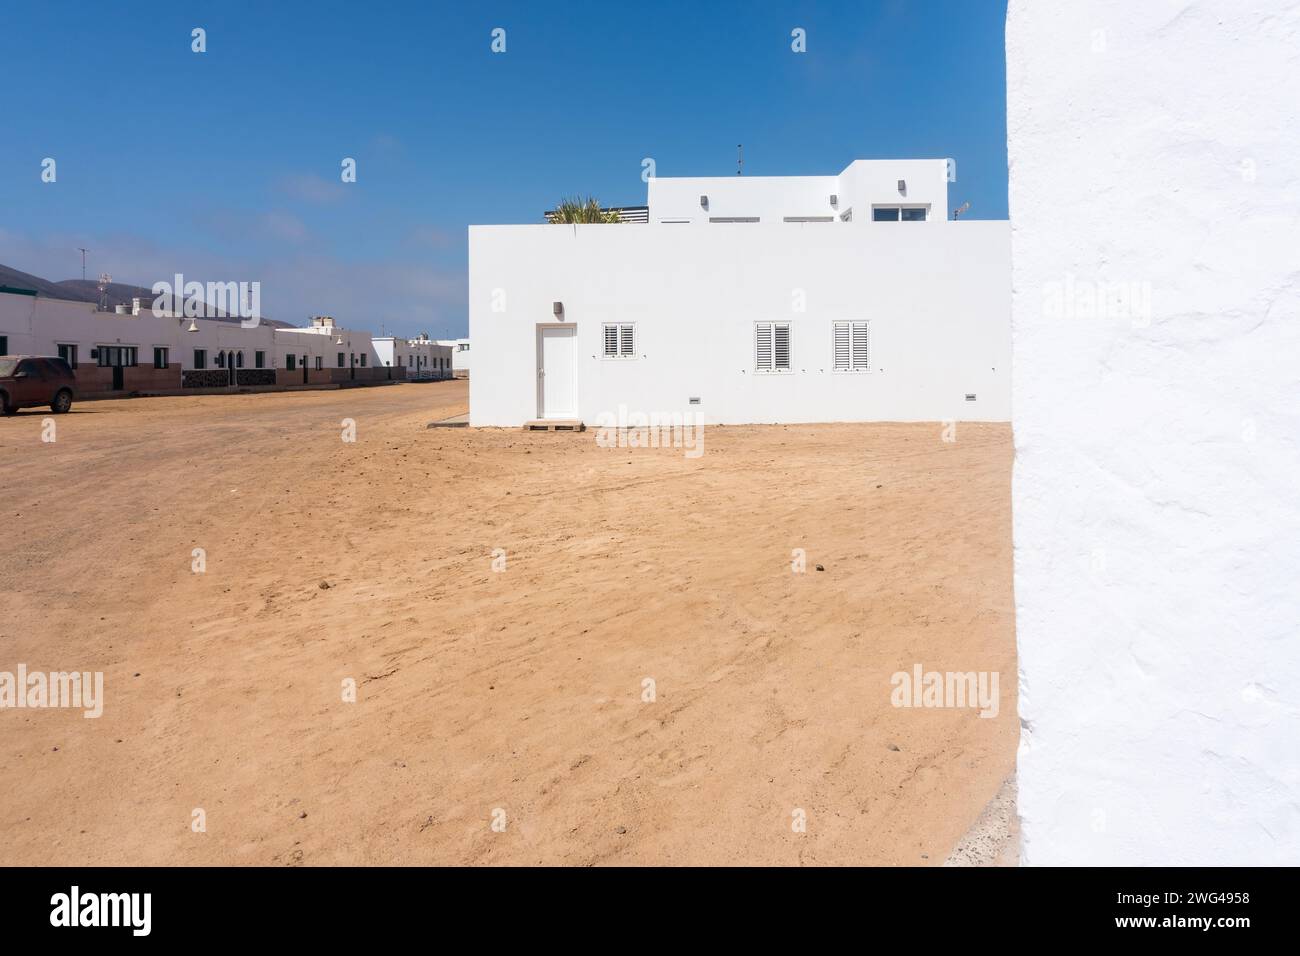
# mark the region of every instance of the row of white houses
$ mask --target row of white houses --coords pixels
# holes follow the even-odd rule
[[[836,176],[650,178],[647,208],[619,223],[470,226],[469,232],[469,324],[476,358],[470,385],[470,424],[502,427],[555,418],[597,424],[626,410],[647,415],[694,415],[711,423],[876,421],[1010,420],[1010,231],[1008,222],[949,220],[948,187],[954,165],[938,160],[857,160]]]
[[[132,306],[104,312],[91,303],[50,298],[30,290],[0,287],[0,354],[59,355],[75,367],[81,395],[153,393],[216,388],[280,388],[398,380],[452,378],[452,349],[424,337],[408,339],[342,328],[330,316],[316,316],[308,327],[287,327],[263,322],[192,318],[152,309],[153,302],[137,299]]]

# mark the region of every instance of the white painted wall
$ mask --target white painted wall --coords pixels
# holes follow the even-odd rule
[[[1291,0],[1148,2],[1087,0],[1066,4],[1011,0],[1007,24],[1008,114],[1013,270],[1015,480],[1014,525],[1022,742],[1019,764],[1019,807],[1026,864],[1300,864],[1300,394],[1300,171],[1300,2]],[[1150,320],[1111,306],[1094,313],[1085,293],[1101,283],[1150,290]],[[1052,295],[1069,281],[1077,298],[1067,309]]]
[[[782,221],[785,217],[834,216],[838,223],[840,215],[852,208],[854,224],[870,222],[872,204],[931,206],[931,219],[944,219],[947,215],[947,165],[945,160],[856,160],[836,176],[778,177],[735,176],[727,177],[660,177],[649,179],[647,193],[651,224],[682,221],[708,223],[711,217],[759,217],[762,223]],[[708,208],[701,206],[700,196],[708,196]],[[898,191],[898,180],[905,182],[906,192]],[[830,203],[831,195],[838,197],[835,206]]]
[[[469,388],[472,425],[517,426],[537,416],[536,328],[553,322],[552,301],[564,302],[563,321],[577,324],[577,390],[580,419],[592,425],[601,412],[617,413],[620,404],[647,413],[699,412],[707,423],[859,421],[1009,420],[1010,414],[1009,353],[1009,231],[1007,222],[876,223],[852,228],[821,224],[764,223],[732,226],[540,225],[470,227],[470,334],[476,357]],[[794,370],[786,375],[754,373],[754,322],[791,320]],[[832,372],[832,320],[871,321],[872,372]],[[632,322],[637,326],[637,356],[631,359],[603,359],[602,326],[606,322]],[[799,289],[806,298],[806,311],[797,311]]]
[[[377,358],[377,364],[407,368],[407,379],[439,379],[452,377],[452,349],[432,340],[408,339],[393,337],[377,337],[372,340]]]
[[[759,216],[763,222],[782,220],[783,216],[837,216],[836,208],[829,205],[829,197],[838,191],[838,180],[836,176],[782,177],[733,176],[729,177],[687,177],[653,178],[649,180],[647,192],[651,224],[663,223],[666,219],[708,223],[710,217]],[[708,208],[701,207],[701,195],[708,197]]]
[[[375,348],[370,333],[337,327],[299,327],[275,330],[275,337],[280,356],[279,368],[287,368],[286,355],[291,352],[297,356],[300,363],[306,357],[309,368],[316,369],[315,357],[322,357],[322,369],[347,367],[354,362],[357,368],[381,366],[379,354]],[[343,353],[343,365],[339,364],[339,353]]]
[[[462,339],[436,340],[439,345],[446,346],[451,349],[453,372],[461,372],[468,375],[470,368],[471,356],[470,341],[467,337]]]
[[[191,370],[195,348],[208,350],[208,368],[216,367],[215,359],[218,352],[231,349],[245,352],[245,367],[252,368],[254,351],[266,351],[268,368],[277,354],[275,330],[266,324],[246,329],[237,324],[199,319],[195,321],[199,331],[189,332],[190,320],[167,316],[155,316],[151,310],[132,315],[97,311],[95,304],[0,292],[0,335],[8,336],[10,352],[14,354],[56,355],[58,344],[78,344],[80,364],[94,364],[89,351],[99,345],[137,346],[139,364],[152,364],[154,347],[165,347],[170,350],[169,361]]]
[[[286,368],[286,354],[293,353],[314,369],[316,356],[322,357],[322,368],[337,367],[337,351],[357,356],[358,366],[363,353],[368,367],[376,364],[378,357],[368,332],[338,328],[329,335],[318,329],[278,328],[263,324],[244,329],[239,323],[196,319],[197,331],[190,332],[191,319],[155,315],[149,309],[136,315],[96,311],[95,304],[0,292],[0,334],[8,337],[11,354],[57,355],[57,344],[78,344],[80,364],[94,364],[89,350],[99,345],[136,345],[140,364],[152,364],[154,346],[170,348],[170,363],[180,363],[183,369],[194,369],[195,349],[207,350],[207,368],[217,368],[216,358],[219,351],[244,351],[244,368],[254,368],[254,351],[266,351],[266,368]],[[340,336],[345,340],[341,346],[335,342]]]

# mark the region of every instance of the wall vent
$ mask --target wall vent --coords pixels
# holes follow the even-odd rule
[[[976,393],[965,393],[965,401],[970,402],[976,401]]]
[[[689,397],[688,401],[690,405],[701,405],[701,397]]]

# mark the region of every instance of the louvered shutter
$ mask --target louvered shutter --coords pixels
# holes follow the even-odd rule
[[[619,335],[619,327],[615,325],[607,325],[603,326],[604,338],[604,353],[605,357],[616,357],[619,353],[618,339]]]
[[[850,325],[847,323],[835,323],[833,333],[834,370],[846,370],[851,369]]]
[[[756,369],[760,371],[769,371],[773,368],[772,327],[771,323],[756,324]]]
[[[622,325],[618,327],[619,336],[618,353],[622,356],[629,357],[635,354],[634,337],[634,327],[631,325]]]
[[[791,366],[790,345],[790,324],[776,324],[774,328],[774,368],[778,370],[789,370]]]
[[[856,370],[865,370],[869,368],[868,323],[854,323],[852,327],[852,367]]]

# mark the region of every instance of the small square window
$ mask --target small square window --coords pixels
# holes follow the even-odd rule
[[[635,358],[635,324],[608,323],[603,325],[603,353],[605,358]]]
[[[833,367],[835,371],[869,371],[869,324],[865,322],[833,322]]]
[[[761,322],[755,324],[755,371],[760,372],[782,372],[791,370],[791,325],[787,322]]]

